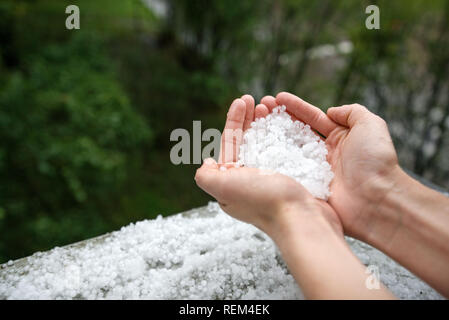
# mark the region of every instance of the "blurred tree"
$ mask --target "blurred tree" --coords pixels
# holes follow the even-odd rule
[[[426,177],[443,186],[449,187],[449,164],[445,159],[449,156],[447,142],[449,138],[447,131],[449,116],[448,98],[449,92],[449,1],[435,1],[431,3],[423,1],[402,2],[376,1],[377,5],[381,8],[381,29],[374,32],[363,28],[352,28],[350,33],[354,48],[341,75],[336,92],[336,104],[358,101],[366,105],[387,120],[401,160],[401,164],[418,174]]]
[[[67,44],[45,46],[40,53],[29,57],[26,71],[13,73],[2,87],[0,93],[0,139],[1,143],[0,162],[0,199],[1,206],[0,231],[2,238],[0,245],[0,256],[17,256],[31,249],[52,245],[59,242],[57,237],[50,243],[34,243],[35,234],[55,234],[51,221],[57,221],[65,215],[76,213],[85,215],[113,195],[124,180],[132,155],[138,152],[141,142],[149,138],[149,130],[143,120],[133,111],[127,98],[117,82],[109,61],[101,51],[100,40],[93,37],[81,34],[72,38]],[[58,230],[63,238],[69,238],[64,232],[74,235],[67,224],[68,230]],[[4,245],[15,239],[16,246],[12,249]],[[80,217],[78,222],[86,225]]]
[[[217,0],[182,0],[178,1],[167,0],[168,14],[164,24],[162,35],[166,36],[168,41],[175,41],[180,45],[184,47],[182,61],[188,70],[202,70],[206,69],[214,74],[219,75],[227,82],[227,86],[240,89],[253,79],[259,63],[257,52],[260,48],[257,33],[268,9],[268,1],[240,1],[236,2]]]
[[[204,204],[210,198],[196,187],[193,178],[196,166],[174,166],[169,159],[171,130],[180,127],[190,129],[193,120],[202,120],[202,128],[221,128],[230,101],[244,93],[251,93],[257,99],[280,90],[289,90],[323,108],[344,103],[360,102],[387,119],[403,165],[449,188],[449,157],[448,44],[448,0],[346,1],[270,0],[251,1],[205,0],[158,0],[165,10],[152,12],[142,0],[1,0],[0,8],[0,261],[100,234],[136,220],[174,213]],[[76,37],[64,28],[65,8],[69,4],[78,4],[81,10],[81,34]],[[380,6],[381,30],[365,29],[365,9],[370,3]],[[147,143],[150,126],[152,144]]]

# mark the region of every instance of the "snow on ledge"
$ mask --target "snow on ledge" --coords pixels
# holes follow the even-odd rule
[[[2,265],[0,269],[0,299],[302,299],[303,295],[285,266],[278,250],[269,237],[251,225],[240,222],[226,215],[214,201],[207,206],[165,218],[160,217],[131,224],[113,233],[65,247],[53,249],[44,253],[36,253],[32,256]],[[346,238],[352,249],[365,265],[374,265],[379,269],[381,281],[398,297],[404,299],[442,299],[440,295],[416,277],[374,248],[351,238]]]

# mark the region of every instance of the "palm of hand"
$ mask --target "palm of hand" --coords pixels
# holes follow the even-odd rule
[[[398,166],[398,160],[385,121],[379,117],[367,111],[362,105],[351,105],[328,109],[328,116],[318,108],[289,93],[284,92],[277,95],[275,105],[286,105],[288,111],[298,119],[306,123],[326,137],[326,143],[329,152],[328,159],[334,172],[334,178],[330,187],[331,195],[328,202],[337,213],[347,234],[358,236],[357,231],[362,224],[370,223],[369,215],[372,211],[370,207],[375,207],[385,194],[377,191],[373,188],[377,180],[382,179]]]
[[[298,201],[304,205],[305,213],[319,210],[337,232],[342,233],[341,223],[333,209],[324,201],[315,198],[292,178],[279,174],[263,175],[257,169],[245,168],[234,168],[228,165],[230,169],[226,171],[228,183],[221,188],[221,193],[217,199],[225,211],[235,217],[248,222],[251,216],[251,211],[268,212],[277,212],[276,207],[282,204]],[[240,130],[241,134],[250,127],[250,123],[256,118],[265,117],[276,105],[274,97],[266,97],[262,99],[260,104],[254,108],[254,101],[251,96],[245,95],[240,99],[236,99],[232,104],[227,115],[225,130]],[[222,140],[222,148],[219,161],[223,164],[237,161],[239,146],[243,137],[231,135],[227,137],[224,133]],[[268,221],[270,217],[265,217]]]
[[[350,235],[357,235],[358,224],[364,224],[368,219],[367,215],[370,210],[369,206],[375,206],[386,195],[382,194],[376,194],[372,187],[377,180],[388,174],[397,164],[397,157],[385,123],[382,119],[373,116],[373,118],[360,122],[350,129],[346,127],[338,126],[328,135],[326,142],[329,151],[328,160],[334,171],[334,177],[331,187],[331,195],[328,202],[339,214],[346,232]]]

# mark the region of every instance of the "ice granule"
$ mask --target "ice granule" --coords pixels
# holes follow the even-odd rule
[[[0,299],[300,299],[303,295],[292,277],[288,272],[277,248],[269,237],[253,226],[236,220],[224,213],[216,203],[209,203],[207,215],[194,213],[187,217],[179,215],[134,223],[101,239],[87,242],[85,246],[70,246],[62,248],[56,248],[44,254],[36,254],[27,258],[26,265],[14,266],[0,271]]]
[[[216,202],[212,202],[206,207],[193,210],[189,213],[133,223],[115,232],[86,242],[35,254],[25,260],[7,263],[0,267],[0,299],[299,299],[303,298],[301,291],[290,274],[276,246],[269,237],[254,226],[241,222],[225,214]],[[442,299],[440,295],[415,276],[379,251],[362,242],[347,237],[348,244],[365,265],[378,266],[381,280],[397,297],[404,299]]]
[[[257,119],[252,123],[250,128],[245,132],[239,154],[239,164],[264,170],[278,172],[293,178],[304,186],[314,197],[326,200],[330,194],[329,185],[333,177],[330,164],[326,160],[328,151],[324,142],[309,126],[300,121],[293,121],[287,112],[285,106],[277,106],[267,117]]]

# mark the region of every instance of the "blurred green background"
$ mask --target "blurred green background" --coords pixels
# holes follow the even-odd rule
[[[210,198],[196,187],[193,178],[197,165],[172,165],[168,152],[175,143],[169,140],[170,132],[177,127],[192,131],[192,120],[202,120],[202,129],[222,128],[229,102],[247,92],[258,99],[287,89],[323,109],[340,104],[360,102],[387,120],[403,166],[445,188],[449,188],[449,1],[335,1],[281,0],[275,1],[175,0],[0,0],[0,263],[27,255],[109,232],[134,221],[171,214],[205,204]],[[65,9],[71,3],[80,7],[81,30],[65,29]],[[367,30],[365,7],[374,3],[380,7],[380,30]]]

